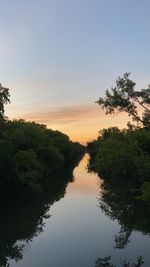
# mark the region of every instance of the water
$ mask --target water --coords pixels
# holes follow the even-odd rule
[[[65,185],[57,189],[56,195],[51,196],[46,202],[40,200],[30,203],[18,203],[17,207],[13,210],[13,204],[6,207],[3,212],[3,218],[0,223],[1,229],[0,254],[1,266],[20,267],[86,267],[94,267],[97,257],[105,257],[110,254],[113,262],[118,266],[124,258],[131,262],[135,262],[138,255],[144,256],[144,267],[150,267],[150,238],[148,234],[143,235],[144,230],[136,230],[131,228],[123,230],[129,240],[123,249],[115,248],[115,237],[120,231],[122,223],[118,223],[117,218],[112,218],[102,210],[99,206],[101,202],[101,181],[96,174],[88,173],[86,168],[88,160],[88,155],[86,154],[74,170],[74,181],[68,184],[65,192]],[[147,218],[142,219],[147,221]]]

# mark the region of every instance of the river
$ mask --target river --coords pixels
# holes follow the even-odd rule
[[[150,267],[150,239],[149,235],[133,229],[128,236],[128,242],[124,248],[115,248],[115,237],[120,231],[121,226],[116,218],[111,219],[100,207],[99,203],[101,198],[101,181],[96,174],[87,172],[88,154],[85,154],[79,164],[74,170],[73,174],[74,180],[68,184],[64,193],[49,205],[37,204],[30,207],[21,206],[13,217],[14,212],[9,211],[9,206],[4,210],[8,213],[2,223],[1,229],[1,234],[3,237],[0,242],[1,252],[1,266],[22,267],[94,267],[97,257],[104,257],[111,255],[113,263],[120,267],[121,262],[125,259],[131,262],[135,262],[137,257],[142,255],[144,259],[144,267]]]

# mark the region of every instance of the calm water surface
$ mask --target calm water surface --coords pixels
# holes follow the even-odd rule
[[[120,231],[121,227],[115,218],[113,220],[103,212],[99,205],[99,199],[101,195],[101,180],[95,174],[87,172],[88,155],[86,154],[74,170],[74,181],[67,186],[66,193],[62,193],[51,201],[50,205],[40,203],[37,205],[31,204],[31,208],[23,206],[17,210],[16,218],[9,218],[9,223],[3,222],[2,231],[5,235],[1,242],[1,261],[3,261],[0,266],[23,267],[95,267],[95,260],[99,257],[104,257],[111,254],[113,262],[120,266],[120,262],[124,259],[134,262],[139,254],[144,256],[144,267],[150,267],[150,239],[149,235],[145,235],[139,231],[131,231],[128,244],[122,249],[115,248],[115,237]],[[16,225],[16,230],[14,230]]]

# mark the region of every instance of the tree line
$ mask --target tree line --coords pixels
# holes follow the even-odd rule
[[[150,107],[150,86],[146,89],[142,89],[138,91],[135,88],[135,83],[129,79],[129,73],[125,73],[123,77],[116,80],[116,86],[110,89],[105,91],[105,97],[100,97],[97,102],[106,112],[106,114],[112,114],[121,112],[125,112],[133,119],[134,125],[128,122],[128,128],[121,130],[117,127],[113,127],[101,130],[97,139],[88,143],[88,150],[91,156],[89,167],[98,173],[100,177],[105,180],[122,181],[127,188],[132,190],[136,190],[140,193],[138,198],[148,203],[150,202]]]
[[[12,121],[5,117],[4,111],[4,105],[10,103],[10,98],[9,89],[4,87],[0,83],[0,174],[0,196],[8,194],[22,195],[24,192],[43,191],[48,183],[58,183],[61,178],[63,172],[66,167],[71,165],[83,152],[83,146],[76,142],[70,141],[68,136],[60,132],[49,129],[44,125],[33,122],[26,122],[21,119]]]

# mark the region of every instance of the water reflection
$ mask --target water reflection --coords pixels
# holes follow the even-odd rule
[[[24,248],[28,246],[32,241],[33,237],[37,236],[43,231],[44,227],[44,220],[50,217],[49,211],[52,204],[60,199],[64,196],[66,191],[66,187],[68,183],[73,181],[72,170],[69,170],[64,177],[56,178],[55,183],[48,185],[47,191],[44,196],[40,195],[24,199],[25,200],[17,199],[9,199],[1,201],[0,208],[0,267],[9,267],[9,260],[12,259],[17,262],[23,258]]]
[[[140,231],[144,234],[150,235],[150,214],[148,206],[146,204],[136,200],[136,196],[135,193],[131,192],[126,188],[120,184],[109,181],[109,182],[105,181],[103,184],[103,189],[100,196],[99,200],[99,205],[102,211],[112,220],[117,220],[120,225],[120,231],[115,235],[114,242],[115,242],[114,247],[116,248],[123,249],[127,246],[130,241],[130,236],[133,230]]]
[[[97,258],[96,262],[95,263],[95,267],[120,267],[118,266],[123,267],[141,267],[144,263],[143,257],[142,256],[138,256],[136,261],[135,263],[131,263],[125,260],[122,261],[124,262],[120,262],[120,264],[116,266],[116,264],[114,264],[111,260],[111,256],[106,256],[108,257],[101,258]]]
[[[124,267],[120,262],[124,263],[124,259],[131,264],[136,261],[137,255],[144,255],[144,267],[149,267],[149,253],[148,248],[150,243],[148,239],[139,233],[130,234],[135,230],[148,234],[150,227],[147,214],[147,209],[141,204],[134,199],[132,194],[127,198],[128,192],[115,186],[104,184],[100,186],[100,179],[94,174],[87,173],[87,165],[88,155],[85,155],[78,167],[74,169],[75,182],[67,184],[70,181],[74,181],[72,174],[66,174],[65,178],[60,177],[53,185],[49,185],[51,190],[47,189],[46,196],[23,201],[18,200],[10,204],[10,202],[0,205],[0,214],[1,218],[0,223],[0,266],[7,267],[9,262],[11,267],[26,267],[30,266],[35,267],[47,267],[51,266],[58,267],[76,267],[81,266],[92,267],[96,264],[101,264],[100,259],[94,264],[97,257],[104,257],[111,255],[110,263],[114,264],[115,267]],[[51,204],[60,199],[62,200],[53,205]],[[98,201],[97,199],[100,189],[101,191]],[[47,192],[54,192],[51,195]],[[99,203],[100,208],[96,205]],[[17,264],[14,260],[19,261]],[[66,190],[67,186],[67,193],[65,196]]]
[[[110,179],[102,180],[101,178],[100,192],[98,200],[98,205],[100,208],[101,212],[112,220],[117,221],[120,226],[120,230],[115,234],[114,239],[114,243],[113,248],[117,250],[124,250],[128,247],[130,242],[131,242],[130,238],[133,231],[138,231],[145,235],[150,236],[150,212],[149,205],[143,202],[139,201],[136,197],[137,193],[136,190],[130,190],[120,178],[120,180]],[[101,255],[103,258],[97,258],[95,263],[95,267],[100,267],[104,266],[109,267],[116,267],[120,266],[125,267],[139,267],[143,265],[144,261],[143,256],[138,256],[136,263],[131,263],[123,259],[120,263],[117,258],[117,264],[112,262],[110,256]],[[89,167],[89,173],[93,171],[91,166],[93,166],[89,160],[88,169]]]

